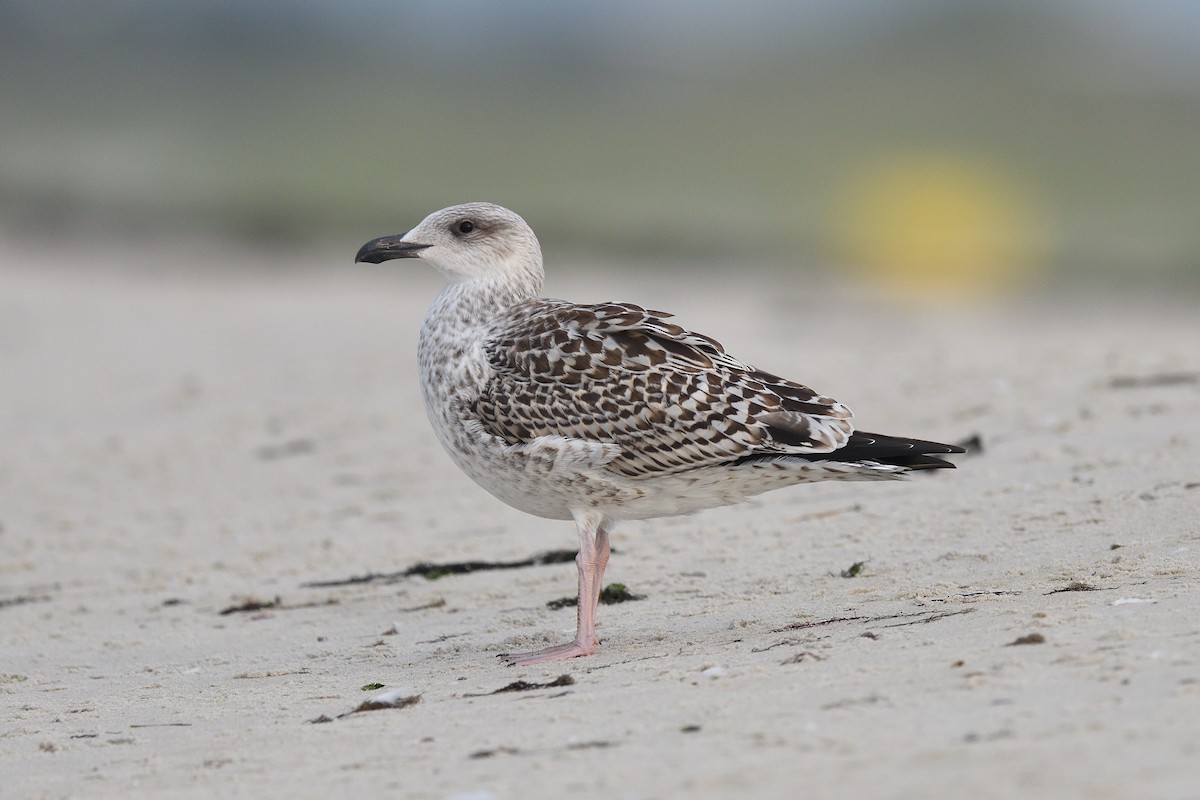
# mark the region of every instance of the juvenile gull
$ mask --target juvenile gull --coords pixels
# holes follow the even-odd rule
[[[579,532],[577,630],[573,642],[537,651],[503,656],[512,664],[526,665],[592,654],[597,646],[594,617],[609,552],[609,530],[617,522],[680,514],[733,503],[782,486],[826,480],[896,479],[913,470],[954,467],[931,454],[964,452],[957,446],[855,431],[849,408],[806,387],[753,367],[729,355],[718,342],[667,321],[671,315],[626,303],[579,304],[539,297],[544,276],[540,244],[525,220],[510,210],[488,203],[469,203],[434,212],[406,234],[377,238],[360,248],[355,261],[376,263],[399,258],[421,258],[448,280],[428,311],[419,339],[420,380],[426,410],[438,439],[456,464],[483,488],[513,507],[541,517],[575,520]]]

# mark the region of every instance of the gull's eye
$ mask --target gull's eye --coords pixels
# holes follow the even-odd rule
[[[471,220],[463,220],[456,224],[456,229],[459,234],[468,234],[475,230],[476,226]]]

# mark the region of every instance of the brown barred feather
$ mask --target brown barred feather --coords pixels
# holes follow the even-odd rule
[[[610,470],[629,477],[671,474],[726,463],[748,456],[828,453],[846,444],[852,431],[852,414],[845,406],[804,386],[756,369],[729,355],[717,341],[664,320],[668,315],[623,302],[581,305],[538,298],[514,306],[497,319],[483,349],[494,372],[477,399],[474,409],[487,431],[515,445],[543,436],[561,436],[618,445],[621,453],[607,465]]]

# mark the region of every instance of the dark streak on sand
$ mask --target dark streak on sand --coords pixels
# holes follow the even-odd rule
[[[536,683],[520,680],[510,683],[505,686],[491,692],[482,693],[464,694],[463,697],[480,697],[512,692],[520,692],[541,689],[575,685],[575,681],[570,675],[564,674],[552,681],[541,683]]]
[[[277,595],[273,600],[267,601],[252,598],[247,600],[240,604],[227,607],[221,610],[219,614],[223,616],[238,613],[248,613],[265,610],[274,609],[281,607],[281,598]]]
[[[379,710],[407,708],[420,702],[421,694],[414,695],[389,697],[385,699],[373,698],[363,702],[352,710],[338,715],[336,719],[342,719],[353,714]],[[332,723],[335,719],[323,714],[307,722],[311,724]]]
[[[51,598],[47,595],[21,595],[16,597],[7,599],[0,599],[0,609],[9,607],[13,607],[26,604],[42,602],[48,602]]]
[[[870,623],[901,619],[906,621],[894,623],[882,627],[896,627],[928,623],[951,617],[971,613],[976,609],[970,608],[965,608],[956,611],[936,612],[920,612],[886,615],[877,617],[855,616],[833,618],[809,622],[795,623],[770,631],[775,633],[798,630],[844,622],[863,621]]]
[[[645,599],[645,595],[632,594],[623,583],[613,583],[603,588],[599,596],[599,604],[610,605]],[[573,607],[577,606],[578,599],[574,596],[561,598],[547,602],[547,607],[555,610],[567,607]]]
[[[1090,585],[1082,582],[1077,581],[1069,584],[1067,586],[1054,589],[1045,593],[1046,596],[1060,593],[1071,592],[1086,592],[1111,590]]]
[[[284,605],[280,596],[276,595],[273,600],[267,601],[254,598],[250,598],[242,603],[225,608],[220,611],[219,615],[230,615],[236,613],[250,613],[271,610],[293,610],[333,605],[337,605],[340,601],[332,598],[322,601]]]
[[[1121,375],[1110,378],[1108,386],[1115,389],[1158,387],[1188,385],[1200,383],[1200,372],[1163,372],[1140,376]]]
[[[1043,634],[1037,633],[1033,633],[1019,637],[1005,646],[1018,646],[1025,645],[1044,644],[1046,640]]]
[[[577,554],[576,550],[556,550],[542,553],[529,558],[515,561],[469,561],[438,563],[420,562],[404,570],[390,573],[373,573],[341,579],[309,582],[301,585],[305,588],[328,588],[377,582],[392,583],[414,576],[421,576],[431,580],[454,574],[466,574],[478,571],[514,569],[536,566],[574,562]]]

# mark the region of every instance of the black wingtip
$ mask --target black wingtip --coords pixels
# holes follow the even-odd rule
[[[757,453],[739,458],[731,463],[735,465],[784,459],[800,459],[813,462],[827,461],[849,463],[866,462],[904,468],[912,471],[936,469],[955,469],[957,465],[936,456],[941,455],[967,453],[967,449],[961,446],[901,437],[887,436],[860,431],[852,434],[845,446],[831,452],[821,453]]]
[[[911,470],[940,469],[957,469],[956,465],[948,461],[930,456],[924,455],[910,456],[902,465]],[[962,452],[960,451],[951,451],[954,452]]]
[[[961,446],[930,441],[882,435],[860,431],[852,434],[846,445],[830,453],[808,456],[813,460],[826,460],[847,462],[860,461],[869,461],[916,470],[933,469],[955,469],[955,464],[933,456],[945,454],[961,454],[967,451]]]

